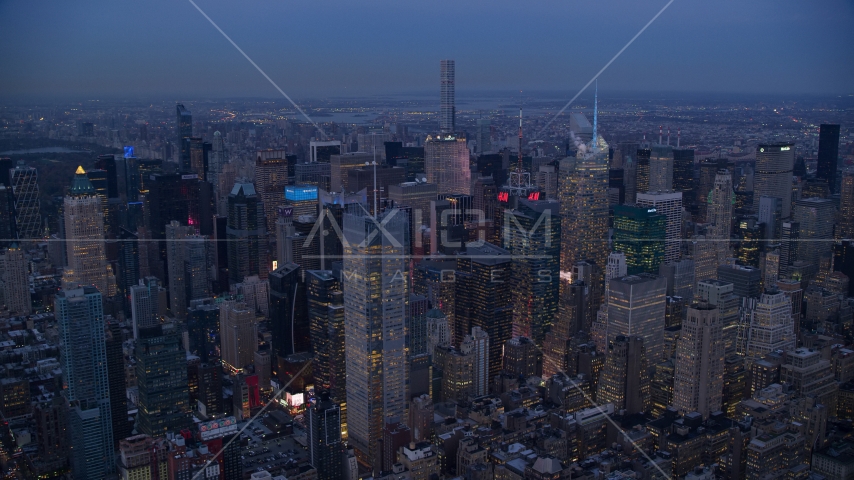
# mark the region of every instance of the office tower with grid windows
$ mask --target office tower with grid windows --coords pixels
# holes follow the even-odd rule
[[[537,345],[542,345],[545,335],[558,311],[560,244],[560,230],[559,203],[555,201],[537,201],[520,199],[517,204],[517,208],[505,210],[505,244],[512,257],[510,277],[513,286],[514,298],[514,336],[525,336],[534,340]]]
[[[409,397],[407,393],[405,332],[406,304],[409,296],[408,269],[406,255],[408,222],[404,215],[389,213],[378,217],[368,216],[361,208],[344,213],[344,232],[345,240],[343,268],[344,316],[347,383],[348,440],[364,463],[374,464],[379,455],[379,445],[384,425],[392,419],[408,418],[407,412]]]
[[[718,307],[705,303],[699,303],[689,306],[677,343],[676,352],[674,394],[673,405],[683,415],[698,411],[705,419],[712,413],[720,410],[722,399],[725,351],[723,339],[723,328],[722,319]]]
[[[2,274],[3,287],[2,289],[6,306],[10,315],[30,315],[32,304],[29,285],[28,261],[22,248],[18,246],[17,242],[13,242],[0,259],[0,266]]]
[[[513,308],[512,289],[510,279],[512,261],[510,252],[487,243],[478,246],[473,244],[467,246],[466,253],[457,256],[453,283],[447,282],[451,286],[454,310],[452,334],[458,344],[474,327],[478,327],[487,333],[490,339],[489,354],[489,379],[493,378],[501,372],[503,344],[512,337]],[[447,285],[440,282],[437,287]],[[434,306],[442,303],[433,301]]]
[[[834,222],[836,217],[836,209],[833,200],[820,198],[807,198],[796,201],[792,215],[794,221],[800,224],[797,259],[818,268],[820,259],[832,251]]]
[[[677,147],[673,151],[674,162],[673,173],[673,191],[682,192],[683,198],[683,204],[687,207],[693,206],[696,200],[694,193],[694,165],[695,153],[693,149],[681,149]]]
[[[793,317],[791,299],[783,292],[773,290],[762,294],[760,298],[746,301],[744,305],[743,322],[747,324],[746,336],[743,353],[747,361],[751,363],[762,358],[767,353],[778,350],[788,351],[794,349],[796,344],[796,325]]]
[[[656,364],[665,359],[664,336],[667,282],[665,278],[649,274],[638,274],[611,280],[609,287],[609,299],[607,305],[607,338],[613,338],[617,335],[642,337],[649,361]]]
[[[317,471],[317,480],[337,480],[343,477],[344,472],[343,465],[344,444],[341,434],[341,411],[338,405],[332,400],[327,392],[320,392],[319,401],[309,408],[308,419],[308,432],[309,460],[311,464]]]
[[[15,228],[19,239],[34,239],[40,237],[42,220],[40,210],[38,175],[37,169],[20,164],[10,170],[9,174],[11,185],[14,208]]]
[[[255,172],[255,185],[258,195],[263,206],[265,221],[265,228],[273,229],[275,224],[276,218],[277,207],[284,204],[284,199],[285,188],[288,184],[288,163],[282,154],[280,158],[265,158],[259,155],[256,161]]]
[[[186,351],[183,347],[183,337],[180,326],[174,323],[165,323],[141,329],[134,350],[134,355],[139,396],[136,430],[147,435],[157,436],[192,426]]]
[[[439,129],[442,134],[453,134],[455,131],[455,60],[440,60],[440,98]]]
[[[258,349],[257,328],[255,313],[248,308],[245,303],[228,300],[220,304],[220,324],[221,354],[224,367],[231,372],[236,372],[253,363],[255,353]]]
[[[664,262],[674,262],[679,260],[682,228],[682,215],[683,205],[682,192],[662,191],[651,191],[649,192],[638,192],[636,204],[640,207],[654,208],[657,213],[665,215],[667,219],[665,236],[664,237],[665,243]]]
[[[105,251],[103,213],[101,201],[82,167],[78,167],[68,195],[64,199],[63,207],[68,265],[63,275],[63,282],[66,288],[89,285],[95,286],[105,296],[115,295],[115,278],[108,275],[108,267]]]
[[[708,201],[706,222],[710,224],[706,238],[714,242],[717,254],[717,261],[719,265],[725,262],[729,255],[729,245],[732,228],[734,195],[732,187],[732,176],[728,170],[720,169],[716,175],[712,189],[709,194]]]
[[[248,276],[256,275],[265,280],[269,271],[266,261],[265,228],[264,208],[253,184],[249,183],[238,183],[234,185],[228,200],[228,218],[227,227],[229,280],[233,283],[238,283]]]
[[[792,206],[792,179],[795,154],[793,144],[761,144],[757,146],[754,180],[753,212],[758,212],[761,196],[776,197],[782,199],[782,218],[790,218]]]
[[[106,344],[104,332],[105,326],[101,294],[95,287],[85,286],[81,288],[58,291],[55,297],[55,310],[61,342],[60,353],[64,385],[63,394],[69,406],[68,418],[71,443],[74,447],[71,454],[71,467],[75,478],[101,478],[114,470],[112,419]]]
[[[649,171],[649,191],[669,191],[673,190],[674,161],[674,155],[672,147],[665,145],[655,145],[650,149]]]
[[[616,205],[614,209],[614,221],[612,251],[624,254],[628,274],[647,273],[657,273],[664,259],[667,218],[664,214],[659,214],[655,208],[626,205]]]
[[[650,382],[647,364],[647,356],[643,338],[639,336],[632,336],[616,335],[609,343],[605,363],[600,375],[597,391],[597,402],[601,404],[612,403],[616,408],[621,410],[625,409],[629,414],[642,413],[648,409],[650,401]]]
[[[427,182],[437,185],[438,194],[454,194],[471,195],[471,171],[469,155],[465,137],[451,134],[444,134],[437,136],[428,136],[425,145],[425,170]]]
[[[179,148],[179,166],[185,171],[189,171],[190,157],[189,144],[185,141],[192,136],[193,129],[192,122],[192,113],[182,104],[176,104],[176,143]]]

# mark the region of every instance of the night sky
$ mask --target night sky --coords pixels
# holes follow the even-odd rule
[[[667,1],[560,0],[556,1],[430,1],[368,0],[364,2],[243,0],[196,0],[199,6],[288,93],[295,97],[438,91],[439,59],[456,59],[458,91],[519,90],[577,92]],[[276,97],[280,95],[187,0],[4,1],[0,0],[0,96],[11,98],[29,96],[64,97],[82,96],[173,97]],[[854,1],[848,0],[715,0],[676,0],[600,78],[599,88],[615,91],[708,92],[854,95]]]

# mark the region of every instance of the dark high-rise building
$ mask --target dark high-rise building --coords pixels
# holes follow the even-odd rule
[[[505,247],[514,256],[511,264],[514,304],[514,336],[526,336],[534,340],[537,345],[542,345],[545,334],[551,326],[552,320],[558,311],[559,278],[560,272],[560,204],[556,201],[537,201],[520,199],[516,209],[505,211],[505,220],[509,227],[509,235],[505,234]]]
[[[840,131],[840,125],[832,124],[820,124],[818,156],[817,161],[816,177],[822,179],[826,180],[830,188],[831,192],[838,192],[837,185],[838,155]]]
[[[270,290],[270,327],[272,334],[272,353],[281,358],[296,353],[309,351],[311,347],[310,325],[306,302],[305,284],[302,280],[301,266],[288,262],[269,274]]]
[[[597,391],[597,401],[602,404],[607,403],[613,403],[616,409],[625,409],[629,413],[641,413],[647,410],[650,402],[650,389],[646,353],[642,337],[617,335],[609,344],[605,364],[600,376]]]
[[[127,314],[131,313],[130,292],[130,287],[137,284],[140,278],[139,239],[137,234],[125,228],[120,228],[118,240],[118,259],[117,288],[118,294],[122,297],[124,309]]]
[[[199,201],[199,180],[196,174],[153,174],[147,180],[146,186],[149,190],[146,196],[146,205],[149,220],[148,229],[153,240],[158,240],[159,260],[152,265],[151,275],[168,280],[168,271],[166,267],[167,256],[166,227],[174,220],[186,225],[197,226],[200,221],[198,209]]]
[[[307,270],[305,274],[305,285],[307,297],[307,309],[309,324],[311,349],[314,354],[314,371],[315,385],[320,389],[331,389],[329,373],[331,367],[332,353],[329,340],[331,332],[329,322],[329,308],[334,293],[340,290],[338,279],[334,277],[331,270]]]
[[[197,366],[198,374],[198,401],[205,405],[205,413],[209,416],[219,414],[224,412],[224,404],[222,390],[222,368],[219,362],[207,363],[203,362]]]
[[[233,283],[242,282],[244,278],[253,275],[258,275],[262,278],[267,278],[268,270],[266,263],[265,228],[264,209],[252,183],[237,183],[228,197],[228,222],[227,226],[229,279]]]
[[[107,194],[108,198],[119,198],[120,194],[116,159],[114,154],[108,154],[104,155],[100,155],[95,163],[96,168],[104,171],[107,183]]]
[[[627,269],[629,275],[645,272],[650,273],[658,273],[659,265],[664,261],[667,217],[663,214],[659,214],[655,208],[639,207],[627,205],[619,205],[614,208],[613,251],[625,253]]]
[[[4,184],[0,186],[0,247],[8,247],[16,237],[16,228],[14,216],[14,198],[12,194],[12,189]]]
[[[138,432],[153,436],[157,436],[191,426],[189,398],[188,375],[186,365],[186,353],[182,346],[182,335],[180,329],[173,323],[141,328],[134,353],[139,396],[136,428]]]
[[[190,111],[186,109],[183,104],[176,104],[176,111],[177,115],[176,120],[176,143],[180,150],[179,164],[183,171],[189,171],[190,156],[189,145],[184,139],[192,137],[192,116]]]
[[[635,185],[636,193],[644,193],[649,191],[650,187],[650,178],[651,174],[650,169],[651,150],[646,148],[637,149],[636,160],[636,180]]]
[[[82,288],[57,292],[55,299],[55,311],[62,343],[60,360],[62,365],[64,387],[63,394],[68,404],[68,421],[72,448],[71,457],[71,468],[75,478],[103,478],[114,470],[114,448],[109,377],[102,295],[95,287],[87,286]]]
[[[465,254],[457,257],[455,277],[453,284],[454,314],[453,337],[458,344],[473,327],[481,327],[489,336],[489,378],[493,378],[502,371],[502,354],[505,343],[512,337],[513,305],[510,277],[512,259],[508,251],[484,242],[483,246],[468,245]],[[435,307],[442,307],[438,302],[433,302]]]
[[[121,328],[116,320],[110,319],[106,321],[106,348],[108,379],[114,444],[114,448],[118,447],[119,441],[130,436],[133,428],[132,422],[128,418],[128,414],[126,390],[125,365],[122,345],[123,341]]]
[[[191,302],[191,306],[187,309],[187,326],[189,341],[190,353],[199,357],[203,363],[213,360],[214,351],[219,344],[219,307],[210,301],[202,302]]]
[[[308,417],[308,426],[309,460],[311,464],[317,471],[317,480],[337,480],[345,477],[343,461],[344,446],[341,433],[341,412],[339,406],[331,400],[328,392],[322,392],[318,402],[310,409]]]
[[[798,258],[798,251],[800,236],[800,223],[793,221],[785,221],[782,223],[781,234],[780,256],[779,269],[779,277],[783,278],[788,276],[792,266]]]
[[[695,201],[694,194],[694,178],[693,178],[695,154],[693,149],[673,149],[674,162],[673,173],[673,190],[683,193],[683,205],[689,206],[694,205]]]
[[[717,277],[719,281],[733,283],[733,292],[736,296],[744,298],[759,298],[761,292],[760,288],[762,276],[760,269],[751,266],[733,265],[720,265],[717,269]]]

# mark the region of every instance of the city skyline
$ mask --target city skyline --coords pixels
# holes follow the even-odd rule
[[[579,90],[663,5],[608,3],[550,4],[524,10],[509,2],[500,2],[487,9],[454,4],[456,15],[449,15],[446,8],[378,3],[341,17],[326,15],[322,29],[311,28],[312,22],[295,22],[290,19],[317,17],[321,11],[337,11],[335,1],[317,8],[261,2],[252,5],[252,16],[240,21],[236,5],[220,2],[204,2],[197,4],[290,94],[302,98],[319,95],[354,96],[366,94],[432,90],[437,74],[429,66],[446,57],[458,61],[457,90]],[[23,4],[0,5],[0,26],[8,33],[0,51],[17,74],[0,82],[4,95],[107,96],[123,95],[277,97],[276,92],[189,3],[147,3],[145,7],[99,3],[80,10],[59,4],[46,11]],[[818,8],[799,2],[730,3],[724,7],[676,0],[600,78],[601,88],[615,91],[852,94],[844,79],[853,73],[852,53],[844,47],[854,43],[854,34],[844,27],[854,19],[854,6],[841,0]],[[45,29],[36,34],[21,28],[36,16]],[[359,36],[347,35],[354,20],[367,26]],[[77,51],[75,56],[56,55],[56,43]],[[605,18],[612,25],[606,36],[593,26]],[[408,37],[433,39],[429,44],[399,39]],[[478,23],[460,21],[477,14]],[[101,34],[111,37],[109,45],[99,40]],[[496,29],[515,33],[489,35]],[[122,33],[108,34],[120,24]],[[284,27],[285,35],[271,35]],[[790,35],[792,28],[805,34]],[[346,81],[337,73],[347,71]],[[48,75],[60,69],[62,76]]]

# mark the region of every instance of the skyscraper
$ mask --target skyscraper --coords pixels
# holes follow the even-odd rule
[[[173,220],[166,227],[167,263],[170,309],[175,318],[183,319],[186,315],[188,302],[187,297],[187,287],[185,267],[185,248],[188,237],[195,234],[195,228],[188,226],[183,226],[177,221]]]
[[[378,441],[381,437],[384,424],[392,418],[407,418],[408,399],[406,380],[405,326],[406,304],[409,293],[406,253],[407,218],[393,210],[377,218],[366,215],[364,211],[354,210],[344,214],[344,234],[347,241],[344,252],[343,277],[347,381],[348,438],[364,461],[371,464],[378,458]],[[381,231],[378,227],[382,221],[385,227]]]
[[[785,351],[794,349],[796,344],[796,336],[795,323],[793,318],[791,300],[782,292],[773,290],[762,294],[758,300],[754,299],[745,303],[745,321],[748,326],[744,355],[749,362],[761,359],[765,354],[777,350]]]
[[[179,326],[173,323],[165,323],[141,329],[134,351],[139,398],[136,430],[141,433],[156,436],[188,427],[193,424],[189,414],[190,406],[186,352],[183,348],[182,334]]]
[[[538,201],[519,199],[516,209],[505,209],[505,244],[513,257],[510,280],[513,284],[514,310],[514,336],[525,336],[534,340],[538,345],[542,345],[544,337],[558,311],[560,244],[560,230],[559,203],[555,201]]]
[[[664,214],[659,214],[655,208],[649,207],[639,207],[628,205],[618,205],[614,207],[613,252],[620,252],[625,255],[625,262],[628,274],[647,273],[658,273],[659,265],[664,261],[666,226],[667,218]]]
[[[559,192],[561,221],[560,299],[569,298],[564,292],[576,279],[572,278],[573,267],[580,262],[585,261],[593,265],[592,279],[588,285],[590,289],[591,310],[596,311],[601,303],[602,290],[600,288],[608,255],[608,167],[607,150],[604,155],[600,153],[581,158],[567,158],[560,161],[558,187]],[[575,308],[562,303],[559,309]]]
[[[137,338],[141,328],[149,327],[159,323],[159,318],[158,314],[159,308],[160,298],[165,292],[157,278],[148,276],[144,279],[140,279],[139,284],[130,287],[131,307],[134,337]]]
[[[120,440],[130,436],[133,426],[128,417],[125,362],[123,351],[123,340],[121,328],[117,320],[106,317],[105,340],[109,388],[114,448]]]
[[[453,304],[454,310],[453,335],[459,345],[465,334],[475,327],[482,328],[490,337],[489,367],[489,378],[493,378],[501,372],[503,344],[512,337],[513,307],[511,279],[511,258],[508,251],[487,243],[479,246],[471,244],[467,246],[466,253],[457,257],[451,296],[456,300]],[[440,301],[432,303],[437,306],[441,305]]]
[[[650,168],[649,191],[653,192],[658,191],[669,191],[673,190],[674,156],[672,147],[668,145],[654,145],[651,150],[651,154],[649,164]]]
[[[466,139],[449,133],[438,136],[428,136],[425,145],[425,169],[427,182],[437,185],[439,195],[446,194],[456,194],[471,195],[471,170],[469,156],[469,151],[466,145]]]
[[[167,275],[166,227],[171,221],[176,220],[182,224],[196,227],[201,224],[199,204],[200,192],[200,182],[197,174],[161,174],[155,173],[146,179],[146,185],[150,192],[145,196],[148,222],[147,227],[152,239],[160,240],[157,243],[158,253],[151,266],[151,274],[159,278],[168,280]]]
[[[650,362],[657,363],[664,359],[664,335],[666,300],[666,279],[648,274],[639,274],[611,280],[609,287],[609,298],[607,306],[608,323],[607,328],[607,338],[612,338],[617,335],[634,336],[639,336],[643,338],[643,342]]]
[[[266,221],[266,228],[273,230],[277,216],[277,207],[285,203],[285,188],[288,184],[288,166],[286,158],[262,158],[260,155],[256,161],[255,174],[255,186],[262,202]]]
[[[638,192],[636,202],[639,207],[655,208],[657,213],[665,215],[667,219],[665,239],[665,243],[664,262],[674,262],[679,260],[682,228],[682,209],[683,205],[682,192],[677,192],[652,191],[648,192]]]
[[[787,218],[791,215],[792,195],[792,172],[794,164],[794,144],[759,144],[757,148],[754,181],[753,212],[758,212],[761,196],[768,196],[782,198],[782,218]]]
[[[839,221],[834,232],[834,238],[839,239],[854,239],[854,171],[847,170],[842,172],[841,176],[840,189]]]
[[[333,402],[327,392],[322,392],[318,402],[309,409],[308,420],[308,428],[309,460],[311,464],[317,471],[317,480],[337,480],[343,477],[344,472],[343,465],[344,446],[341,435],[341,414],[339,406]]]
[[[19,165],[9,171],[9,173],[14,203],[14,211],[16,231],[19,239],[32,239],[40,237],[42,221],[40,211],[38,176],[37,168]]]
[[[675,368],[674,406],[683,415],[693,412],[699,412],[705,419],[712,413],[720,410],[723,390],[724,356],[723,329],[718,307],[705,303],[692,304],[688,309],[677,344]]]
[[[300,266],[291,262],[280,264],[280,266],[269,275],[270,289],[270,317],[273,354],[279,357],[284,357],[296,353],[309,351],[311,347],[311,330],[309,316],[306,304],[306,286],[302,280],[303,270]],[[322,378],[322,367],[319,372]]]
[[[600,375],[597,391],[597,402],[601,404],[613,403],[616,409],[624,409],[631,414],[645,412],[648,408],[650,400],[650,382],[647,364],[646,351],[642,337],[632,336],[616,335],[609,344],[604,366]]]
[[[816,173],[816,177],[822,179],[826,180],[831,192],[837,192],[837,170],[839,170],[838,157],[840,130],[840,125],[836,124],[821,124],[819,134],[819,144]]]
[[[209,161],[206,179],[216,189],[219,183],[219,175],[222,171],[224,166],[228,161],[223,139],[222,135],[219,131],[215,131],[209,156]]]
[[[478,153],[487,153],[492,151],[491,132],[491,120],[487,118],[479,118],[476,122],[476,137]]]
[[[440,65],[440,98],[439,129],[442,134],[453,134],[455,131],[455,64],[454,60],[441,60]]]
[[[692,207],[696,201],[694,189],[694,164],[695,154],[693,149],[679,149],[678,147],[672,151],[674,157],[673,180],[673,191],[682,192],[683,200],[683,204],[687,207]]]
[[[732,283],[711,279],[698,282],[698,290],[697,301],[717,307],[722,330],[722,338],[726,357],[737,353],[736,346],[738,335],[741,298],[733,293],[734,287]]]
[[[254,312],[247,308],[245,304],[229,300],[220,304],[220,324],[221,350],[223,365],[232,372],[240,371],[246,366],[254,362],[254,353],[258,350],[257,329]]]
[[[473,380],[472,384],[471,395],[477,397],[489,394],[489,383],[490,378],[489,371],[489,346],[490,342],[488,334],[484,330],[479,327],[473,327],[470,335],[466,335],[461,343],[460,350],[464,355],[468,355],[472,357],[472,376]]]
[[[28,272],[28,263],[23,250],[19,247],[17,243],[13,243],[0,258],[0,266],[2,266],[2,271],[3,293],[7,309],[10,315],[29,315],[31,312],[31,305],[32,303],[30,294]]]
[[[707,232],[707,239],[715,243],[718,264],[724,263],[729,254],[729,243],[732,227],[732,219],[734,194],[732,188],[732,178],[729,171],[721,169],[717,174],[711,191],[709,195],[706,222],[712,225]]]
[[[176,104],[176,135],[177,145],[180,150],[179,165],[182,171],[189,172],[190,158],[190,146],[186,139],[192,138],[192,116],[190,111],[186,109],[183,104]]]
[[[101,478],[114,470],[112,420],[103,312],[101,294],[92,285],[76,289],[58,291],[55,297],[55,309],[61,340],[60,357],[63,373],[64,395],[69,407],[69,424],[72,444],[71,465],[74,478]]]
[[[265,222],[263,206],[252,183],[235,183],[228,200],[228,222],[227,227],[228,249],[228,264],[229,278],[232,283],[238,283],[248,276],[257,275],[261,278],[267,278],[268,268],[266,264],[265,237]]]
[[[89,285],[95,286],[102,295],[111,296],[115,294],[115,281],[108,282],[108,274],[104,238],[104,215],[100,198],[97,194],[82,167],[78,167],[68,195],[64,199],[63,211],[64,217],[68,266],[63,274],[63,281],[67,288]]]
[[[793,221],[800,224],[797,259],[810,264],[816,269],[819,265],[819,259],[824,255],[830,252],[832,248],[833,229],[836,213],[836,209],[831,199],[811,198],[796,200],[792,217]]]

